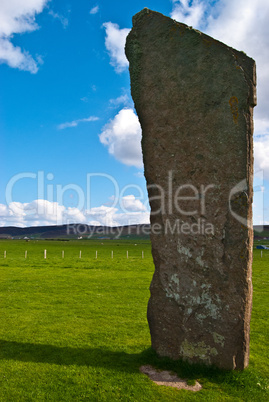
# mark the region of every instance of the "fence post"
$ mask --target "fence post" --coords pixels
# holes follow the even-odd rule
[[[113,260],[113,251],[111,251],[111,257]]]
[[[25,260],[27,257],[27,249],[25,252]]]
[[[47,257],[47,250],[45,248],[44,253],[44,259],[48,258]]]
[[[64,258],[64,250],[62,250],[62,258]]]
[[[6,258],[6,251],[4,251],[4,258]]]
[[[144,251],[142,251],[142,260],[144,257]]]
[[[96,249],[96,260],[98,255],[97,251]]]
[[[127,260],[128,258],[128,249],[126,254]]]
[[[79,257],[81,260],[82,253],[80,249]]]

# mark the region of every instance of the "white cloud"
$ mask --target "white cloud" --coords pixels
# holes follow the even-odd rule
[[[110,104],[116,107],[123,104],[123,105],[127,105],[127,104],[131,103],[131,102],[127,94],[123,94],[125,95],[122,95],[116,98],[112,99],[109,100]]]
[[[121,203],[122,207],[125,212],[129,211],[130,212],[135,212],[146,211],[146,208],[144,204],[138,199],[136,199],[134,195],[127,195],[122,198]]]
[[[80,99],[80,100],[86,103],[88,102],[88,98],[86,96],[81,98]]]
[[[34,59],[28,52],[23,50],[19,47],[14,46],[11,41],[14,34],[35,31],[38,27],[35,21],[36,14],[41,13],[49,0],[1,0],[0,5],[0,63],[7,63],[11,68],[16,68],[34,73],[38,72],[39,61]]]
[[[63,211],[63,213],[62,220],[66,222],[79,223],[85,223],[87,222],[87,218],[85,215],[84,211],[82,211],[77,208],[68,207],[68,208]]]
[[[98,5],[94,7],[90,10],[90,14],[92,15],[97,14],[99,10],[99,6]]]
[[[262,170],[264,174],[264,179],[265,179],[269,180],[269,138],[267,138],[263,140],[255,140],[254,147],[254,155],[255,167],[255,171],[259,171]]]
[[[49,11],[49,15],[51,15],[55,20],[59,20],[62,25],[64,29],[68,27],[69,22],[68,18],[67,18],[60,14],[55,12],[52,10]]]
[[[56,225],[78,223],[93,225],[116,226],[143,223],[149,223],[149,213],[143,205],[141,201],[137,199],[132,195],[124,196],[120,204],[126,205],[126,211],[113,207],[103,205],[86,210],[81,210],[77,208],[68,208],[58,204],[57,202],[50,202],[46,200],[35,200],[29,203],[12,202],[7,206],[0,203],[0,226],[15,226],[19,227]]]
[[[145,210],[146,211],[131,211],[121,212],[116,208],[106,206],[102,205],[104,206],[93,208],[86,212],[87,219],[89,224],[95,225],[112,226],[120,226],[147,223],[149,223],[149,212]]]
[[[18,68],[21,70],[29,71],[34,74],[38,71],[38,61],[34,60],[28,52],[24,51],[19,47],[14,47],[12,43],[9,40],[0,38],[0,64],[3,63],[9,64],[8,65],[13,68]]]
[[[135,166],[139,168],[143,167],[141,147],[141,129],[139,121],[133,110],[125,108],[121,110],[110,122],[103,127],[102,132],[99,137],[102,144],[108,147],[109,153],[121,162],[129,166]]]
[[[96,121],[100,119],[99,118],[95,116],[89,116],[91,117],[79,119],[69,122],[62,123],[57,126],[58,129],[61,130],[67,128],[74,127],[78,126],[79,123],[88,122]]]
[[[144,173],[141,171],[137,171],[139,172],[134,173],[135,176],[139,178],[144,178]]]
[[[149,212],[131,212],[129,213],[119,213],[116,215],[117,225],[117,226],[121,226],[139,224],[146,224],[150,223],[149,214]]]
[[[256,118],[255,121],[254,133],[255,137],[260,137],[269,136],[269,119],[265,118],[260,118],[262,119]]]
[[[204,2],[197,0],[195,0],[191,2],[187,0],[172,0],[174,4],[173,9],[171,13],[171,18],[172,18],[178,21],[186,24],[195,28],[199,28],[198,27],[204,14],[205,8]]]
[[[119,73],[125,70],[128,66],[128,61],[125,55],[124,49],[127,36],[131,29],[126,28],[120,29],[118,25],[111,22],[107,22],[103,24],[105,28],[106,33],[105,44],[107,50],[108,50],[111,60],[110,64],[114,67],[116,72]]]
[[[269,179],[269,120],[265,118],[261,119],[255,119],[255,125],[254,148],[254,156],[255,172],[263,171],[264,179]]]
[[[89,222],[93,222],[94,221],[99,224],[97,225],[112,226],[117,226],[118,224],[117,219],[116,221],[115,216],[118,210],[117,209],[117,208],[101,205],[103,206],[91,208],[90,210],[86,210],[86,215]]]
[[[44,200],[35,200],[34,202],[28,203],[13,202],[6,206],[1,203],[0,212],[0,225],[3,226],[27,226],[47,224],[57,224],[59,219],[62,215],[66,207],[61,206],[55,202],[51,202]]]

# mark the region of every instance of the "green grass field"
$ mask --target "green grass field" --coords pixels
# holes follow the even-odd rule
[[[0,343],[0,401],[193,401],[269,401],[268,362],[269,328],[268,311],[269,251],[264,250],[262,259],[260,250],[254,250],[253,277],[254,296],[251,326],[251,351],[249,368],[241,372],[232,372],[197,366],[191,366],[182,362],[173,362],[167,359],[159,359],[150,348],[150,338],[146,315],[147,304],[149,297],[149,287],[154,269],[149,242],[145,241],[89,241],[0,241],[0,306],[1,310]],[[196,393],[156,385],[138,371],[142,364],[151,364],[156,367],[176,371],[180,377],[199,381],[204,388]],[[44,260],[44,249],[48,251]],[[83,255],[79,259],[80,249]],[[62,249],[65,253],[62,259]]]

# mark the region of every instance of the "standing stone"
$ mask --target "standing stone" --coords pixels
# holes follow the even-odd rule
[[[153,349],[161,356],[208,364],[227,369],[242,369],[247,366],[249,355],[249,333],[252,299],[251,267],[252,263],[252,240],[253,120],[252,112],[255,105],[255,62],[244,54],[194,29],[148,9],[144,9],[133,17],[133,28],[127,38],[126,53],[130,63],[131,89],[135,106],[142,128],[142,149],[151,210],[151,239],[155,271],[150,289],[151,295],[148,306],[148,317]]]

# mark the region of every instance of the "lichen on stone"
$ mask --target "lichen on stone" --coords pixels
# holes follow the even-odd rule
[[[199,342],[195,343],[190,343],[186,338],[182,343],[180,348],[180,352],[183,357],[184,360],[188,360],[193,361],[194,358],[197,358],[207,364],[211,364],[211,356],[215,356],[218,354],[217,350],[213,346],[213,348],[208,345],[206,345],[204,341]]]
[[[213,338],[215,343],[219,344],[223,347],[224,347],[225,337],[215,332],[213,332]]]

